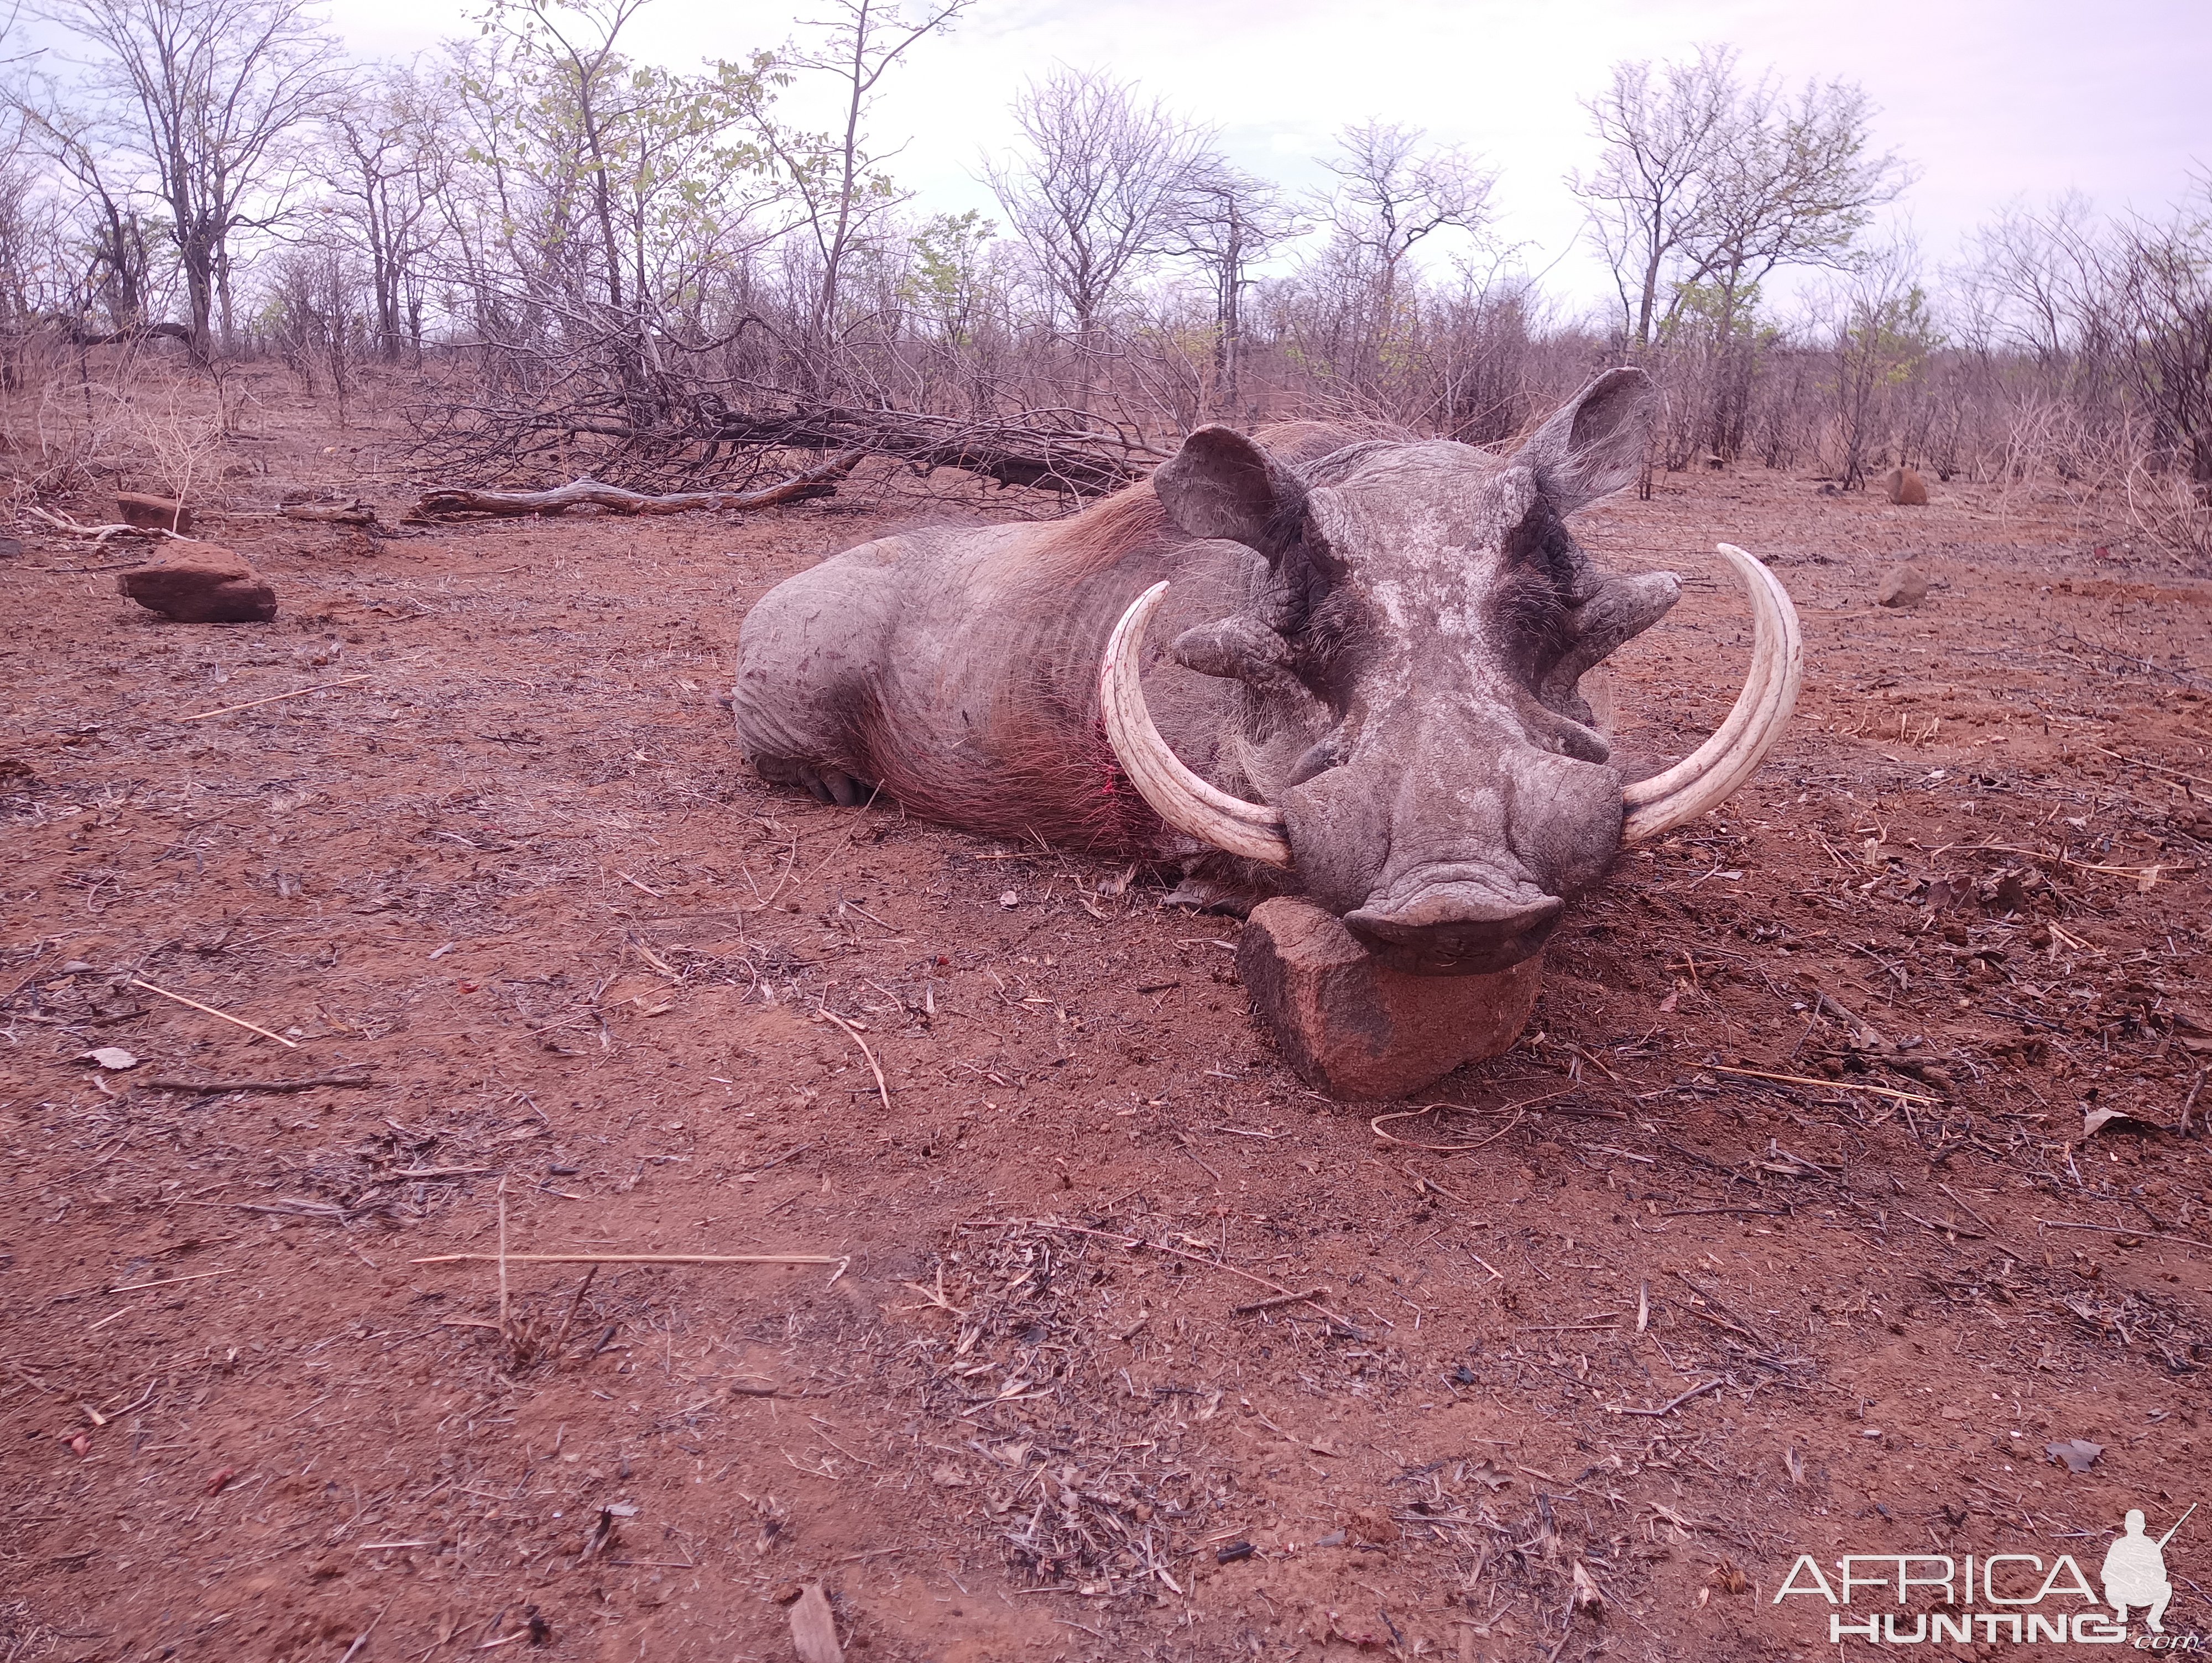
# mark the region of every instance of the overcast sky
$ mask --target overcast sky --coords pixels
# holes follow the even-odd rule
[[[1856,0],[1850,7],[1748,0],[1393,0],[1365,5],[1318,0],[985,0],[949,37],[925,43],[892,77],[872,123],[880,140],[907,141],[893,170],[928,209],[992,206],[976,177],[979,153],[1010,143],[1009,100],[1023,81],[1060,64],[1111,70],[1218,128],[1231,156],[1250,169],[1303,186],[1338,128],[1373,117],[1420,127],[1480,154],[1499,170],[1500,229],[1563,294],[1593,301],[1606,291],[1602,273],[1577,239],[1580,212],[1561,179],[1593,158],[1583,100],[1603,85],[1615,60],[1687,56],[1698,43],[1734,43],[1752,72],[1770,66],[1794,85],[1812,76],[1857,81],[1878,106],[1877,139],[1913,162],[1921,175],[1900,207],[1933,264],[1953,258],[1965,233],[2006,200],[2078,188],[2107,209],[2164,209],[2212,166],[2212,0]],[[678,68],[783,42],[808,12],[719,0],[653,0],[637,22],[636,50]],[[408,56],[468,27],[453,0],[334,0],[330,19],[358,55]],[[830,111],[793,91],[790,110],[825,125]]]

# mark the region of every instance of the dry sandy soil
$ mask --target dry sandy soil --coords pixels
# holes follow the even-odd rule
[[[1703,551],[1723,536],[1772,556],[1805,618],[1808,684],[1794,733],[1727,812],[1624,863],[1557,940],[1535,1021],[1509,1055],[1448,1078],[1429,1108],[1322,1102],[1279,1065],[1231,973],[1235,920],[1163,908],[1158,877],[808,799],[750,775],[718,705],[745,608],[775,581],[915,511],[865,493],[750,518],[477,525],[382,540],[245,514],[211,525],[279,586],[281,616],[267,627],[179,627],[116,596],[117,550],[39,535],[0,571],[15,625],[0,647],[0,1660],[462,1658],[791,1659],[793,1591],[821,1583],[849,1654],[860,1660],[1861,1657],[1817,1596],[1775,1599],[1797,1555],[2072,1555],[2092,1579],[2129,1506],[2160,1533],[2212,1490],[2212,1162],[2207,889],[2212,590],[2124,545],[2079,504],[1952,484],[1919,511],[1751,471],[1678,479],[1584,517],[1600,557],[1692,576],[1677,615],[1621,656],[1620,729],[1632,750],[1679,753],[1720,718],[1747,651],[1746,613]],[[2170,1633],[2212,1632],[2212,1508],[2170,1545]],[[1937,582],[1917,611],[1871,604],[1881,573],[1910,553]],[[525,1255],[817,1254],[830,1262],[635,1265]],[[401,501],[379,463],[334,452],[314,482]],[[1992,1625],[1961,1654],[2044,1655]],[[2046,1450],[2066,1439],[2102,1447],[2078,1473]]]

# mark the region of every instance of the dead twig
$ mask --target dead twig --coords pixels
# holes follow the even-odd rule
[[[2086,1231],[2125,1237],[2174,1241],[2200,1248],[2212,1248],[2212,1243],[2201,1239],[2171,1232],[2134,1227],[2117,1227],[2038,1218],[2036,1222],[2043,1228]]]
[[[1332,1296],[1332,1290],[1326,1286],[1319,1286],[1304,1292],[1284,1295],[1231,1308],[1231,1314],[1237,1316],[1250,1315],[1298,1303],[1310,1302],[1317,1304]]]
[[[1941,1101],[1935,1097],[1867,1084],[1713,1065],[1710,1065],[1715,1073],[1832,1089],[1857,1091],[1906,1102],[1934,1104]]]
[[[313,684],[242,703],[190,714],[175,719],[180,721],[195,721],[290,699],[319,690],[352,684],[369,679],[369,675],[362,674]]]
[[[815,1012],[817,1018],[829,1021],[843,1031],[860,1050],[873,1073],[882,1102],[888,1114],[891,1109],[891,1102],[884,1073],[873,1053],[854,1024],[824,1008]]]
[[[193,1081],[160,1077],[138,1083],[137,1089],[171,1091],[186,1095],[210,1096],[238,1093],[284,1094],[327,1087],[367,1087],[374,1082],[368,1073],[323,1075],[295,1080],[263,1081],[247,1080],[213,1081]]]
[[[134,975],[131,980],[132,985],[187,1006],[275,1041],[289,1049],[299,1049],[297,1042],[183,995],[159,986]]]
[[[767,1265],[847,1265],[850,1256],[799,1253],[738,1254],[732,1255],[665,1253],[628,1254],[595,1253],[519,1254],[454,1253],[419,1257],[408,1261],[414,1264],[490,1263],[503,1258],[508,1264]]]
[[[585,1296],[596,1276],[599,1266],[595,1263],[586,1272],[561,1323],[550,1349],[556,1367],[567,1333]]]
[[[1665,1417],[1691,1400],[1717,1390],[1727,1383],[1724,1378],[1717,1378],[1685,1392],[1662,1406],[1655,1409],[1641,1409],[1613,1405],[1603,1405],[1607,1411],[1624,1416],[1653,1417]]]

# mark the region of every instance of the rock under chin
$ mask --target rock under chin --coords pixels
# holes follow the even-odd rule
[[[1501,1054],[1514,1043],[1533,1010],[1541,981],[1541,956],[1530,956],[1495,974],[1423,974],[1392,967],[1356,938],[1340,919],[1307,900],[1283,896],[1255,907],[1238,942],[1238,966],[1258,1014],[1272,1030],[1285,1060],[1302,1077],[1334,1097],[1351,1101],[1396,1099],[1419,1091],[1462,1065]]]

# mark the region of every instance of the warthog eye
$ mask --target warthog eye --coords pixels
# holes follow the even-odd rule
[[[1494,591],[1493,607],[1507,652],[1516,663],[1532,668],[1556,659],[1565,640],[1569,599],[1564,588],[1547,570],[1523,567],[1509,574]]]

